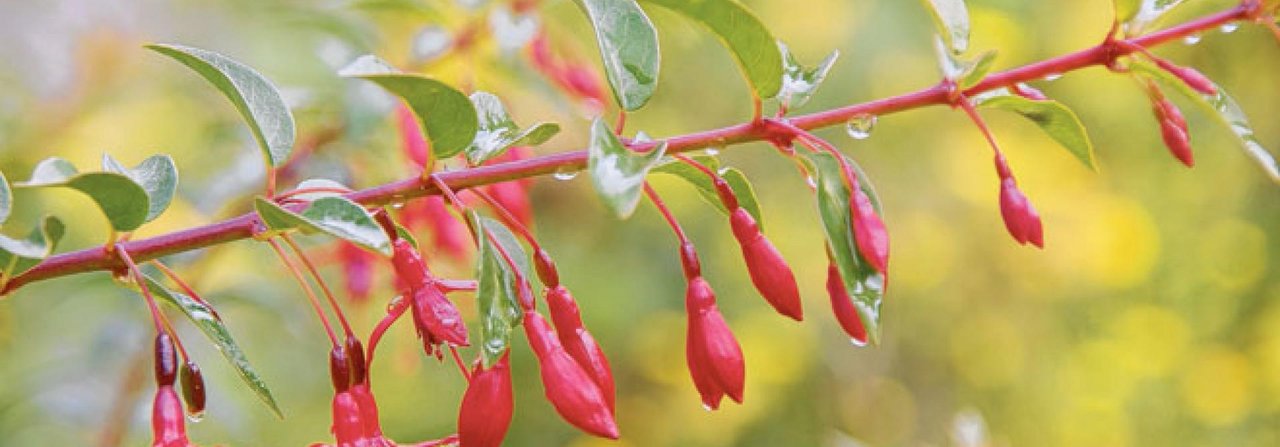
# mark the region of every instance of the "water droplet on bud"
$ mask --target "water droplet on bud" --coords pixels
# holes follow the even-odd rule
[[[1183,38],[1183,43],[1187,45],[1194,45],[1198,43],[1202,40],[1202,36],[1198,34],[1193,34],[1187,36]]]
[[[705,403],[703,403],[702,406],[702,407],[704,410],[710,412],[715,410],[710,406]]]
[[[577,176],[580,171],[569,168],[560,168],[552,175],[556,180],[565,181],[573,180]]]
[[[1239,29],[1239,24],[1234,22],[1225,24],[1220,27],[1220,31],[1224,34],[1229,34],[1234,32]]]
[[[869,138],[878,118],[874,115],[859,115],[848,121],[846,125],[846,130],[849,136],[857,140],[863,140]]]
[[[850,341],[853,346],[858,347],[865,347],[868,343],[864,340],[859,340],[855,338],[850,338]]]
[[[1055,81],[1061,78],[1063,74],[1059,73],[1052,73],[1045,76],[1043,80],[1050,82]]]

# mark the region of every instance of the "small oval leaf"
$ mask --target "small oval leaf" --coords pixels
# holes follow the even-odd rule
[[[433,155],[438,159],[449,158],[463,151],[474,141],[479,125],[476,111],[468,97],[457,90],[439,81],[422,76],[396,72],[392,66],[372,56],[363,56],[339,72],[342,76],[359,78],[371,81],[404,100],[416,116],[430,143]]]
[[[969,15],[964,0],[922,0],[933,18],[934,23],[948,51],[953,54],[960,54],[967,50],[969,42],[970,28]]]
[[[639,109],[649,100],[657,86],[660,62],[659,43],[654,25],[635,0],[576,0],[577,5],[587,14],[594,29],[608,80],[615,98],[623,109],[629,111]]]
[[[732,0],[644,0],[650,3],[670,9],[696,21],[712,31],[731,52],[752,88],[756,98],[771,98],[776,96],[782,84],[783,61],[775,40],[763,23],[741,4]]]
[[[265,77],[250,67],[220,54],[197,48],[168,44],[149,44],[147,48],[174,59],[195,71],[221,91],[235,106],[247,123],[269,166],[277,166],[287,161],[294,146],[296,135],[294,118],[278,89]]]
[[[609,126],[599,117],[593,121],[590,144],[588,150],[588,171],[596,191],[610,210],[620,218],[625,219],[633,213],[639,201],[645,177],[650,169],[659,161],[666,149],[666,143],[661,143],[647,153],[635,153],[622,144]]]
[[[387,234],[364,207],[345,198],[332,196],[319,198],[308,203],[300,213],[296,213],[269,200],[261,197],[255,198],[255,208],[263,222],[272,233],[278,233],[296,229],[305,233],[322,233],[344,240],[371,251],[391,257],[391,242]]]
[[[1033,100],[1011,93],[1006,87],[975,96],[972,100],[977,107],[1000,109],[1015,112],[1030,120],[1090,169],[1097,170],[1092,143],[1083,124],[1072,110],[1059,102],[1051,100]]]
[[[1214,84],[1217,95],[1204,95],[1194,90],[1180,79],[1166,71],[1147,62],[1135,60],[1130,66],[1134,71],[1151,78],[1156,79],[1180,92],[1204,108],[1209,114],[1228,127],[1247,155],[1258,164],[1273,182],[1280,183],[1280,166],[1273,155],[1259,141],[1243,110],[1235,100],[1222,88]]]
[[[694,160],[714,171],[718,172],[734,192],[741,206],[749,212],[763,231],[765,227],[759,202],[754,190],[749,181],[742,172],[735,168],[720,168],[718,159],[710,156],[693,156]],[[713,182],[706,174],[679,160],[669,159],[653,168],[651,172],[672,175],[681,179],[694,186],[701,199],[712,206],[726,217],[729,213],[720,199]]]
[[[788,109],[799,108],[809,101],[823,81],[839,56],[839,51],[835,50],[820,62],[815,68],[808,70],[798,63],[786,44],[780,40],[776,42],[783,61],[782,82],[776,98]]]
[[[873,344],[878,344],[880,331],[879,319],[886,284],[884,275],[878,272],[863,258],[856,245],[853,229],[850,203],[851,192],[843,177],[839,160],[829,152],[805,153],[805,159],[817,184],[817,204],[828,249],[839,271],[848,295],[852,298],[854,306]],[[860,186],[878,208],[879,200],[853,160],[846,158],[846,162],[851,164],[859,173]]]
[[[146,218],[148,222],[155,219],[167,209],[177,189],[178,179],[178,173],[173,160],[167,155],[155,155],[148,158],[133,168],[126,168],[108,154],[103,154],[102,166],[104,171],[126,175],[140,185],[146,192],[149,199],[149,210]]]
[[[469,96],[478,116],[479,124],[474,140],[465,151],[469,162],[475,166],[500,155],[512,146],[533,146],[543,143],[559,132],[560,128],[558,124],[541,122],[522,130],[507,113],[504,106],[498,97],[487,92],[479,91]]]
[[[199,329],[233,368],[248,387],[279,419],[284,417],[270,390],[265,382],[252,366],[226,326],[210,306],[185,294],[171,290],[149,276],[144,275],[148,290],[155,296],[179,310]]]
[[[71,163],[61,158],[51,157],[40,162],[33,171],[31,178],[25,182],[14,184],[15,187],[65,187],[77,190],[89,196],[99,206],[115,231],[133,231],[146,222],[150,208],[150,200],[145,189],[131,178],[123,174],[104,172],[79,173]]]
[[[59,219],[53,216],[45,216],[39,226],[31,231],[25,239],[14,239],[0,234],[0,277],[9,278],[19,275],[35,266],[53,252],[64,233],[64,225]]]

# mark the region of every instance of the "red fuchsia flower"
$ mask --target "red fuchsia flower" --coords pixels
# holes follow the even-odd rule
[[[154,347],[155,357],[154,369],[157,389],[152,408],[153,447],[193,447],[192,443],[188,440],[185,429],[185,417],[180,399],[173,387],[176,381],[178,373],[177,355],[172,340],[167,333],[159,333],[156,338]]]
[[[559,339],[568,354],[592,377],[602,393],[611,412],[615,411],[616,397],[616,389],[610,365],[602,349],[587,329],[583,325],[578,306],[567,289],[560,284],[547,289],[545,299]]]
[[[377,256],[349,242],[340,241],[337,246],[337,256],[342,267],[345,288],[350,299],[355,302],[363,302],[367,300],[372,287],[375,264],[378,260]]]
[[[467,330],[457,309],[446,297],[430,273],[421,257],[408,241],[398,238],[394,243],[392,261],[398,282],[406,289],[405,298],[411,300],[412,312],[416,330],[424,345],[424,349],[428,355],[434,355],[438,358],[443,358],[443,350],[438,350],[437,346],[446,343],[453,346],[469,346]]]
[[[1000,202],[1001,214],[1007,230],[1014,239],[1021,244],[1031,243],[1040,248],[1044,248],[1042,223],[1039,214],[1027,198],[1020,190],[1006,162],[1001,154],[997,153],[995,157],[996,167],[1001,180]]]
[[[743,208],[735,207],[729,216],[734,236],[739,243],[752,281],[757,289],[778,312],[797,321],[803,320],[803,312],[797,284],[792,271],[776,248],[761,232],[754,218]]]
[[[358,340],[349,336],[346,347],[334,346],[330,353],[330,370],[335,392],[332,404],[333,423],[331,431],[335,438],[335,447],[393,447],[397,445],[383,436],[377,420],[376,404],[369,390],[362,351],[356,351],[362,348]]]
[[[851,215],[855,242],[862,257],[878,272],[886,275],[889,255],[889,236],[885,225],[877,213],[868,195],[859,187],[854,187],[851,199]]]
[[[396,108],[397,126],[400,132],[403,154],[420,167],[425,166],[429,160],[430,147],[423,135],[416,116],[404,103],[399,103]]]
[[[485,370],[479,361],[474,367],[470,382],[462,400],[458,422],[458,436],[462,447],[499,447],[508,430],[513,412],[513,395],[508,353],[504,355],[493,365]]]
[[[714,292],[704,279],[699,276],[689,280],[686,296],[688,319],[686,346],[686,358],[692,378],[706,408],[713,410],[718,408],[723,397],[727,395],[736,402],[741,403],[743,399],[745,368],[741,348],[716,306]]]
[[[843,283],[840,272],[835,264],[829,264],[826,286],[830,298],[833,311],[841,327],[856,345],[861,346],[866,345],[868,340],[866,330]]]
[[[538,361],[546,396],[558,413],[569,423],[589,434],[616,440],[619,436],[617,424],[605,398],[594,380],[566,351],[554,334],[548,322],[537,312],[526,311],[523,319],[526,335]]]

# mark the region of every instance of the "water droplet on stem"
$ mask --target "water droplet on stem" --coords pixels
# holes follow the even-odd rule
[[[856,140],[863,140],[869,138],[877,121],[876,115],[859,115],[850,120],[846,124],[846,130],[849,136]]]
[[[1232,22],[1232,23],[1223,24],[1220,28],[1220,31],[1224,34],[1229,34],[1234,32],[1239,29],[1240,24]]]
[[[560,168],[552,175],[556,180],[565,181],[572,180],[577,177],[579,171],[574,169],[568,168]]]
[[[1194,45],[1198,43],[1202,40],[1202,36],[1198,34],[1193,34],[1187,36],[1183,38],[1183,43],[1187,45]]]
[[[1059,79],[1063,76],[1061,73],[1050,73],[1044,77],[1044,80],[1050,82],[1055,81]]]

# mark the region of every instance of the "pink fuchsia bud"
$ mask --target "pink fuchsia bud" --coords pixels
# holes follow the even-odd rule
[[[854,306],[851,298],[848,294],[839,271],[836,265],[830,264],[828,268],[828,274],[826,286],[831,302],[833,312],[843,330],[850,336],[853,343],[859,346],[866,345],[868,340],[866,330]]]
[[[374,266],[377,261],[377,256],[349,242],[341,241],[337,247],[338,258],[341,263],[345,288],[350,299],[356,302],[363,302],[368,298],[373,282]]]
[[[513,411],[513,400],[512,383],[508,355],[504,356],[488,369],[483,369],[479,363],[475,366],[459,410],[458,427],[459,440],[462,447],[497,447],[501,445],[509,427]]]
[[[1204,75],[1194,68],[1178,66],[1166,60],[1157,58],[1154,60],[1158,66],[1181,80],[1188,86],[1200,93],[1205,95],[1216,96],[1218,93],[1216,85]]]
[[[177,394],[171,385],[163,385],[158,388],[153,404],[152,418],[153,438],[152,447],[189,447],[193,446],[187,437],[185,430],[185,422],[182,407]]]
[[[744,208],[734,208],[730,215],[730,220],[734,235],[740,246],[753,283],[757,289],[778,312],[797,321],[803,320],[803,312],[797,284],[793,273],[773,244],[764,237],[754,219]]]
[[[1025,83],[1016,83],[1010,88],[1014,93],[1025,98],[1038,101],[1044,101],[1049,99],[1043,92]]]
[[[619,435],[617,424],[604,396],[592,378],[565,350],[544,318],[535,312],[525,312],[523,322],[527,338],[538,360],[546,396],[558,413],[569,423],[589,434],[616,440]]]
[[[889,236],[886,228],[869,197],[861,188],[855,188],[851,198],[851,215],[855,242],[862,257],[878,272],[883,274],[887,272],[889,253]]]
[[[725,394],[738,403],[742,403],[745,378],[745,368],[741,348],[715,304],[714,292],[702,277],[695,277],[688,282],[686,297],[688,320],[686,347],[686,359],[692,378],[705,407],[716,410]]]
[[[1018,188],[1015,181],[1011,176],[1001,181],[1001,191],[1000,196],[1001,214],[1007,230],[1015,240],[1021,244],[1031,243],[1040,248],[1044,248],[1042,223],[1038,213],[1026,197]]]
[[[410,288],[420,287],[426,283],[429,273],[425,261],[409,241],[402,239],[396,239],[393,243],[393,251],[392,262],[396,276],[402,286]]]
[[[204,382],[201,371],[197,364],[188,360],[180,370],[180,381],[183,397],[186,404],[187,412],[192,418],[200,418],[204,413],[206,405],[206,391]]]
[[[176,380],[178,372],[177,356],[172,339],[167,333],[161,332],[156,336],[154,343],[154,373],[157,384],[161,386],[170,386],[174,384]]]
[[[1187,133],[1184,128],[1180,128],[1173,120],[1167,119],[1160,122],[1161,126],[1161,136],[1171,154],[1189,168],[1194,166],[1194,159],[1192,150]]]
[[[610,365],[603,351],[590,333],[583,325],[578,306],[567,289],[560,285],[547,289],[545,300],[559,339],[567,352],[587,373],[591,375],[605,398],[611,412],[615,410],[615,401],[616,389]]]
[[[425,166],[429,160],[429,144],[424,138],[416,116],[404,103],[399,103],[395,110],[402,148],[404,155],[420,167]]]

